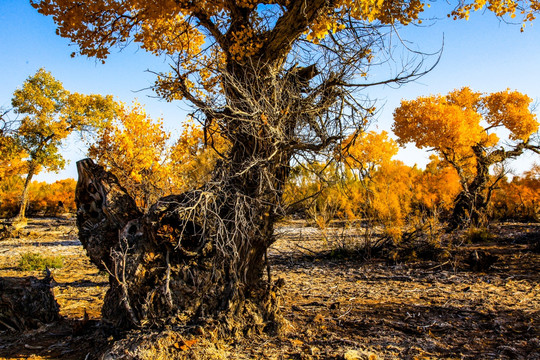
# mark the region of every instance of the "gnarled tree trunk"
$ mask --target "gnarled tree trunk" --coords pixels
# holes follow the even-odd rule
[[[125,328],[150,324],[212,322],[223,324],[225,330],[260,331],[278,325],[276,289],[270,278],[270,270],[265,272],[267,248],[273,243],[274,222],[283,214],[282,194],[290,169],[289,164],[294,152],[325,149],[340,136],[330,136],[325,126],[317,126],[316,122],[334,103],[339,94],[334,85],[317,88],[311,98],[305,94],[307,84],[317,73],[315,66],[296,69],[284,77],[279,77],[265,61],[261,67],[242,66],[234,67],[223,73],[224,92],[227,102],[222,106],[214,107],[190,98],[201,109],[207,130],[213,122],[219,125],[219,133],[232,144],[226,157],[214,170],[210,181],[198,189],[162,198],[143,215],[137,208],[135,203],[115,177],[88,159],[78,163],[79,179],[76,194],[80,238],[93,262],[110,273],[110,289],[106,296],[102,313],[105,320]],[[298,136],[299,127],[306,129]]]
[[[454,207],[449,224],[449,229],[453,229],[470,225],[475,226],[483,226],[487,225],[487,209],[491,196],[491,192],[489,184],[490,180],[489,168],[496,162],[493,155],[487,155],[482,147],[478,145],[473,147],[473,151],[475,155],[476,163],[476,174],[472,182],[466,185],[463,190],[459,193],[454,202]]]
[[[162,198],[143,215],[137,208],[134,201],[111,173],[105,171],[88,158],[77,163],[79,178],[76,195],[79,236],[92,261],[110,274],[110,288],[106,295],[102,311],[103,319],[120,328],[127,328],[179,323],[188,324],[217,321],[225,330],[260,331],[276,325],[277,300],[274,287],[263,277],[266,251],[272,241],[274,217],[271,206],[258,196],[241,191],[250,188],[245,177],[232,177],[224,167],[221,182],[219,172],[207,186],[179,195],[173,195]]]
[[[489,168],[495,164],[501,164],[504,160],[514,158],[522,154],[525,148],[536,152],[536,147],[529,145],[528,142],[523,142],[508,150],[502,149],[497,149],[489,153],[486,150],[483,146],[477,145],[472,147],[476,162],[476,173],[471,183],[468,185],[466,180],[462,178],[463,189],[455,199],[453,212],[449,222],[448,230],[452,230],[459,227],[474,226],[483,226],[487,225],[487,211],[491,198],[493,190],[498,182],[503,178],[504,172],[502,172],[492,180],[489,173]]]

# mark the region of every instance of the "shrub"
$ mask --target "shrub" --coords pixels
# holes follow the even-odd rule
[[[478,228],[474,227],[469,229],[464,233],[464,242],[467,243],[483,243],[492,241],[496,238],[495,237],[487,228]]]
[[[38,253],[32,252],[27,252],[22,254],[17,267],[21,270],[24,271],[45,270],[47,268],[62,268],[64,264],[63,263],[63,257],[58,255],[56,256],[44,256]]]

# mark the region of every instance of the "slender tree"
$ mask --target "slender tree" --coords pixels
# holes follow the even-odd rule
[[[28,199],[29,186],[34,175],[43,169],[54,171],[62,169],[65,165],[65,160],[59,151],[63,140],[75,130],[84,131],[99,125],[104,121],[111,119],[114,111],[114,104],[111,96],[104,97],[99,95],[84,95],[76,93],[71,93],[64,89],[62,83],[58,81],[47,71],[40,69],[26,80],[21,88],[14,92],[12,103],[14,113],[19,116],[16,126],[8,134],[10,147],[13,152],[21,154],[26,161],[26,176],[19,211],[15,221],[24,220]]]
[[[194,115],[204,126],[206,138],[212,138],[214,130],[231,144],[223,160],[218,162],[211,179],[199,189],[161,199],[143,216],[115,179],[87,160],[79,163],[80,178],[78,190],[79,208],[92,209],[79,219],[80,235],[95,263],[107,268],[111,275],[111,287],[105,300],[104,319],[128,327],[161,322],[174,316],[185,322],[218,317],[231,328],[263,328],[273,322],[277,305],[269,271],[265,273],[266,251],[273,241],[274,222],[283,214],[282,194],[294,155],[331,151],[349,130],[363,126],[373,110],[370,104],[359,100],[352,90],[365,88],[370,67],[391,58],[390,34],[396,26],[415,23],[425,6],[422,1],[294,0],[190,1],[184,0],[140,1],[98,0],[85,2],[68,0],[35,0],[31,3],[43,14],[53,16],[61,36],[68,37],[79,46],[79,53],[105,60],[112,47],[134,41],[147,51],[168,56],[172,61],[170,71],[158,74],[155,91],[166,100],[187,100],[195,107]],[[398,73],[373,83],[403,82],[422,74],[421,58]],[[488,4],[499,15],[519,13],[513,1],[494,1]],[[455,17],[466,17],[470,3],[463,3],[455,12]],[[471,4],[478,9],[486,3],[478,1]],[[533,12],[526,2],[525,15]]]

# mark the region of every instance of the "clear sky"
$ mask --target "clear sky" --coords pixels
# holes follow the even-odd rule
[[[379,107],[383,106],[377,122],[372,125],[372,129],[389,131],[392,123],[392,113],[402,99],[413,99],[420,95],[443,94],[460,87],[469,86],[474,90],[485,92],[499,91],[508,88],[525,93],[537,101],[540,101],[540,20],[520,33],[520,26],[503,24],[490,13],[472,15],[470,21],[453,21],[445,18],[436,22],[425,21],[422,26],[409,26],[400,31],[401,38],[411,42],[410,47],[430,53],[439,50],[444,42],[442,58],[434,70],[414,83],[410,83],[398,88],[386,86],[367,89],[370,98],[380,100]],[[25,79],[42,67],[51,72],[55,78],[61,81],[67,90],[85,93],[113,94],[117,100],[129,103],[135,99],[142,103],[152,118],[162,117],[168,130],[174,131],[185,118],[189,106],[182,103],[168,103],[156,99],[150,90],[141,90],[153,85],[154,75],[145,71],[166,69],[166,62],[132,46],[112,54],[104,65],[94,60],[79,56],[71,59],[70,55],[75,49],[67,40],[56,35],[53,20],[38,14],[26,0],[0,0],[0,81],[0,107],[9,107],[13,91],[23,83]],[[71,161],[66,169],[58,174],[40,174],[36,179],[48,181],[76,176],[75,161],[86,156],[83,144],[70,143],[66,148],[65,157]],[[424,166],[429,155],[410,146],[399,153],[398,158],[410,165]],[[533,161],[540,162],[538,155],[528,154],[521,157],[512,167],[519,173],[527,169]],[[442,16],[441,6],[448,8],[446,1],[432,4],[432,12],[425,16]]]

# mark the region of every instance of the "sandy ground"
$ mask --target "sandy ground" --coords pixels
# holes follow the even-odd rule
[[[293,224],[278,228],[278,240],[268,255],[273,266],[273,277],[285,279],[281,311],[290,324],[288,332],[278,337],[262,337],[229,344],[223,358],[240,359],[343,359],[346,355],[363,354],[370,359],[540,359],[540,255],[530,245],[540,237],[540,224],[498,224],[490,229],[497,236],[493,242],[482,244],[464,244],[452,252],[452,256],[445,262],[421,261],[405,264],[389,265],[381,259],[358,254],[344,257],[329,252],[343,236],[343,230],[329,230],[325,233],[317,229]],[[62,255],[65,267],[53,270],[54,284],[53,290],[65,321],[21,334],[14,334],[0,331],[0,359],[85,359],[94,344],[113,340],[109,338],[91,339],[93,332],[99,325],[100,309],[107,286],[107,276],[90,263],[79,241],[73,219],[31,219],[19,237],[0,240],[0,277],[44,276],[39,272],[22,272],[15,266],[24,252],[38,252],[44,255]],[[471,271],[463,259],[476,248],[499,257],[491,270],[485,273]],[[360,237],[348,236],[346,241],[361,241]]]

